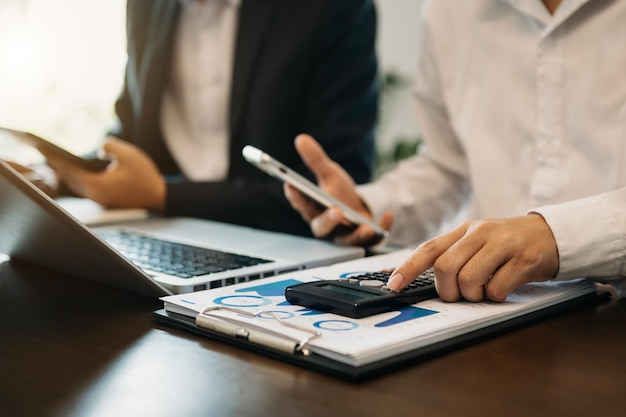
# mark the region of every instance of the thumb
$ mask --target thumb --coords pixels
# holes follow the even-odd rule
[[[135,152],[135,146],[130,143],[111,136],[106,138],[106,139],[98,153],[98,157],[104,159],[123,161],[130,158]]]
[[[299,134],[295,140],[295,147],[298,153],[305,164],[313,173],[320,184],[322,182],[327,178],[335,173],[335,163],[328,156],[321,146],[312,136],[305,134]]]

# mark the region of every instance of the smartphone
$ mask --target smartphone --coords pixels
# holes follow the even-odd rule
[[[0,128],[0,132],[4,132],[8,134],[23,143],[31,146],[39,150],[54,154],[69,162],[88,170],[98,172],[104,170],[111,161],[95,158],[84,158],[76,155],[40,137],[28,132],[1,127]]]
[[[365,224],[372,228],[378,236],[385,237],[388,232],[372,221],[337,199],[327,193],[306,178],[275,159],[266,153],[250,145],[243,147],[242,153],[243,157],[249,162],[270,175],[293,186],[300,191],[324,207],[328,208],[333,206],[340,207],[346,220],[355,225]]]

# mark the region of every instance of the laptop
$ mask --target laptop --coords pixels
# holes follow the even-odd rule
[[[152,218],[88,227],[29,182],[7,164],[0,159],[0,252],[8,255],[14,260],[38,265],[52,270],[117,287],[152,297],[209,289],[266,277],[294,270],[327,265],[364,256],[366,252],[361,248],[340,246],[321,240],[261,230],[219,222],[188,218]],[[155,257],[149,253],[157,249],[161,252]]]

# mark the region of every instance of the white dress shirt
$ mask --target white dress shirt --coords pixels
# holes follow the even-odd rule
[[[560,257],[559,278],[626,276],[626,1],[564,0],[553,16],[549,14],[540,0],[436,0],[424,4],[423,29],[415,88],[417,117],[426,142],[423,151],[374,183],[359,188],[363,198],[377,217],[386,209],[396,214],[391,240],[405,244],[420,242],[438,232],[438,227],[465,205],[469,207],[469,218],[499,218],[523,215],[531,210],[542,214],[555,234]]]
[[[165,89],[161,105],[161,126],[168,149],[186,177],[193,181],[221,180],[226,177],[229,166],[229,129],[228,125],[232,71],[234,55],[234,45],[238,20],[238,11],[241,0],[180,0],[183,7],[174,44],[172,68],[169,82]]]

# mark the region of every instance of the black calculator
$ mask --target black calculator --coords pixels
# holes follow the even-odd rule
[[[428,299],[437,297],[434,281],[434,272],[431,268],[419,276],[403,290],[397,291],[389,290],[386,285],[393,270],[385,270],[363,274],[339,280],[325,280],[293,285],[285,288],[285,297],[289,303],[310,308],[315,310],[333,313],[352,318],[361,318],[388,311],[398,309]]]

